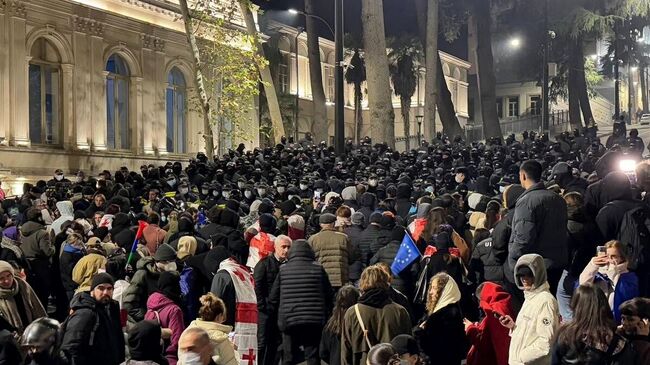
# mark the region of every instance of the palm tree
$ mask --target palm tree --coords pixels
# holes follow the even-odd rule
[[[391,92],[389,79],[388,60],[386,49],[386,45],[384,21],[383,2],[376,0],[361,0],[362,10],[361,22],[363,26],[363,40],[366,57],[369,107],[371,122],[371,137],[374,141],[387,143],[390,148],[394,148],[394,112],[391,97]]]
[[[422,53],[417,40],[409,37],[400,37],[392,41],[392,49],[389,54],[389,58],[391,62],[389,69],[395,95],[400,97],[401,114],[404,124],[404,134],[406,141],[406,150],[410,151],[410,109],[412,96],[414,95],[417,85],[417,71],[415,65],[415,61],[419,59]]]
[[[361,126],[363,124],[362,101],[362,85],[366,80],[366,73],[365,62],[358,47],[355,49],[345,73],[346,83],[354,85],[354,99],[355,131],[355,143],[359,143],[360,138]]]

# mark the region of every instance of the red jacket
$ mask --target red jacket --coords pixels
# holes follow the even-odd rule
[[[481,292],[481,297],[480,306],[486,314],[483,320],[477,324],[472,324],[467,328],[466,333],[471,345],[467,358],[467,365],[507,365],[510,342],[509,330],[500,324],[499,320],[494,315],[495,312],[501,315],[508,315],[515,319],[511,304],[511,296],[500,286],[491,282],[486,282]]]

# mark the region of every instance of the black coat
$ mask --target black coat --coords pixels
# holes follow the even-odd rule
[[[231,227],[210,223],[204,227],[199,231],[199,235],[206,240],[212,240],[214,243],[213,235],[222,235],[227,237],[227,247],[231,255],[235,256],[238,262],[246,263],[247,262],[249,251],[249,245],[245,242],[242,232]]]
[[[461,361],[466,357],[468,350],[468,343],[465,334],[463,319],[463,315],[459,304],[455,303],[446,306],[429,316],[425,317],[425,324],[423,329],[418,326],[414,328],[414,336],[418,342],[421,350],[430,358],[432,364],[441,365],[460,365]]]
[[[399,275],[393,275],[391,286],[403,294],[408,298],[412,298],[414,285],[416,279],[412,269],[413,265],[409,265],[408,267],[401,271]],[[370,265],[373,265],[377,263],[386,263],[390,268],[401,245],[401,241],[391,241],[389,244],[381,248],[370,260]]]
[[[371,258],[382,248],[386,246],[391,240],[391,236],[392,228],[382,228],[379,232],[377,237],[370,246],[370,254]]]
[[[64,289],[68,292],[74,292],[79,285],[72,280],[72,272],[77,262],[86,254],[81,250],[70,247],[64,246],[63,251],[60,256],[59,260],[60,274],[62,284]]]
[[[340,336],[333,333],[326,328],[325,328],[322,333],[320,345],[319,350],[320,359],[329,365],[341,365],[341,347]]]
[[[223,300],[226,308],[227,316],[223,324],[234,326],[235,322],[236,308],[236,291],[230,274],[225,270],[221,270],[216,273],[212,281],[211,292]]]
[[[629,199],[625,200],[617,200],[611,201],[603,206],[598,213],[595,220],[602,236],[605,241],[613,240],[617,239],[623,217],[627,211],[631,210],[644,204],[640,201]]]
[[[276,258],[274,254],[271,254],[260,260],[254,269],[255,292],[256,294],[258,306],[258,311],[265,314],[270,315],[275,311],[269,302],[269,297],[274,283],[279,271],[281,263]]]
[[[371,247],[379,237],[381,229],[379,225],[370,224],[362,233],[360,237],[359,243],[359,247],[361,254],[361,260],[363,264],[367,266],[371,257],[372,257],[371,251]]]
[[[501,260],[502,265],[506,262],[508,253],[508,247],[512,230],[512,222],[514,214],[514,209],[507,212],[496,224],[491,234],[492,242],[492,249],[495,257]]]
[[[360,244],[361,236],[363,232],[363,228],[361,226],[353,225],[344,229],[344,233],[347,234],[354,252],[361,252],[360,248]],[[360,279],[360,275],[364,268],[362,260],[360,256],[359,259],[352,263],[349,267],[349,275],[350,281],[354,282]]]
[[[327,275],[322,265],[316,261],[314,252],[305,241],[296,241],[292,246],[289,255],[288,260],[280,269],[271,292],[270,301],[278,310],[278,327],[283,331],[297,325],[324,325],[328,318],[332,305],[332,288]]]
[[[112,301],[105,305],[100,304],[86,291],[75,295],[70,305],[72,313],[64,325],[63,337],[61,349],[69,360],[71,365],[83,365],[87,364],[100,365],[116,365],[122,363],[125,358],[125,344],[120,321],[120,312],[118,302]]]
[[[476,275],[476,281],[479,282],[490,281],[502,285],[504,281],[504,276],[503,265],[507,256],[508,255],[497,255],[497,251],[493,248],[493,238],[490,237],[479,242],[473,250],[470,262],[470,268]]]

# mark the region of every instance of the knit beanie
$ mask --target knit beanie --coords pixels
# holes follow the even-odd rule
[[[354,225],[363,225],[364,221],[364,217],[363,213],[359,212],[356,212],[352,214],[351,219],[351,223]]]
[[[369,218],[369,222],[372,223],[380,224],[382,220],[383,215],[381,213],[377,212],[373,212],[370,216]]]
[[[259,224],[262,231],[266,233],[274,233],[276,229],[277,223],[276,219],[271,214],[267,214],[265,213],[260,216],[259,220]]]
[[[176,302],[180,301],[181,295],[180,280],[180,276],[176,272],[170,271],[161,272],[158,280],[157,287],[158,291],[170,299]]]
[[[14,273],[14,269],[11,265],[11,264],[6,261],[0,261],[0,273],[2,273],[8,271],[13,275]]]
[[[167,262],[174,261],[176,258],[176,250],[168,244],[164,243],[158,247],[153,257],[155,261],[160,262]]]
[[[90,291],[94,290],[96,286],[103,284],[107,284],[114,285],[114,280],[110,274],[106,273],[97,273],[92,277]]]

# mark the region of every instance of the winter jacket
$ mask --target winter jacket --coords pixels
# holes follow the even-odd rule
[[[125,344],[120,322],[119,307],[116,301],[111,301],[107,304],[98,303],[87,291],[75,295],[70,305],[71,313],[64,326],[61,349],[70,360],[70,365],[83,365],[87,364],[100,365],[117,365],[125,360]]]
[[[152,257],[146,257],[139,260],[137,264],[137,270],[132,279],[128,288],[123,295],[123,305],[127,312],[131,321],[136,322],[143,320],[146,312],[146,308],[147,298],[157,289],[159,274]]]
[[[607,241],[617,239],[620,229],[621,223],[626,212],[627,212],[644,204],[640,201],[630,199],[628,200],[617,200],[611,201],[603,206],[598,213],[595,220],[604,240]]]
[[[208,334],[213,350],[213,359],[217,365],[239,365],[239,357],[233,346],[232,342],[228,339],[228,334],[233,331],[233,327],[214,322],[204,321],[200,319],[196,319],[189,324],[188,328],[192,328],[196,327],[205,330]],[[177,365],[184,365],[180,360]]]
[[[147,303],[147,311],[145,315],[146,320],[158,321],[162,328],[169,328],[172,332],[169,345],[165,350],[165,355],[170,365],[175,365],[178,359],[178,342],[182,333],[185,328],[183,317],[183,313],[179,306],[173,300],[158,292],[155,292],[149,296]]]
[[[235,326],[236,302],[236,291],[230,274],[225,270],[221,270],[216,272],[212,280],[210,291],[218,297],[223,300],[226,308],[226,319],[223,323],[230,326]]]
[[[275,254],[272,254],[261,260],[256,266],[254,270],[255,291],[258,305],[258,312],[270,315],[275,311],[270,304],[269,299],[270,293],[279,271],[281,264],[275,256]]]
[[[355,261],[356,255],[346,234],[334,230],[324,229],[316,235],[310,237],[308,241],[315,254],[316,259],[320,262],[327,273],[331,285],[335,287],[341,287],[349,282],[349,265]]]
[[[163,243],[167,232],[155,224],[150,224],[144,228],[142,234],[143,238],[143,242],[149,251],[151,255],[154,255],[159,245]]]
[[[31,221],[28,221],[19,228],[22,236],[21,243],[21,247],[27,259],[33,259],[37,258],[42,259],[50,259],[55,252],[55,248],[52,242],[53,240],[43,224]]]
[[[362,194],[359,200],[359,205],[360,207],[359,211],[364,215],[364,226],[367,227],[369,223],[370,216],[375,210],[376,205],[377,201],[376,195],[370,192],[367,192]]]
[[[551,357],[551,365],[577,364],[586,365],[596,365],[609,364],[613,365],[634,364],[641,364],[644,362],[637,362],[637,355],[632,347],[633,345],[618,335],[614,335],[609,344],[604,344],[605,348],[602,349],[596,348],[583,342],[575,344],[560,343],[556,341],[553,345]],[[607,347],[612,347],[613,351],[609,356],[607,353]]]
[[[480,241],[472,251],[472,257],[470,261],[470,265],[471,271],[475,273],[477,282],[489,281],[499,284],[503,284],[505,278],[504,275],[503,265],[506,257],[503,253],[499,256],[497,256],[497,250],[495,250],[493,244],[495,240],[491,237],[487,238],[487,239]]]
[[[546,190],[543,183],[537,183],[524,192],[517,200],[512,226],[512,231],[508,248],[508,267],[506,271],[506,276],[510,282],[514,282],[514,270],[517,260],[523,255],[529,253],[536,253],[544,257],[545,264],[547,269],[563,269],[567,263],[567,232],[566,228],[567,216],[566,204],[560,196],[551,191]]]
[[[59,261],[60,275],[63,286],[67,293],[71,293],[69,299],[72,299],[72,296],[79,285],[73,281],[72,276],[73,270],[81,258],[84,257],[85,253],[82,249],[78,248],[66,243],[63,248]]]
[[[341,341],[339,336],[330,331],[326,328],[324,328],[321,336],[321,340],[319,348],[319,353],[321,360],[330,365],[341,365]]]
[[[370,224],[365,228],[360,237],[359,243],[359,247],[361,255],[361,260],[363,264],[367,266],[371,257],[371,245],[373,245],[378,238],[380,233],[381,227],[377,224]]]
[[[431,360],[433,364],[448,365],[460,365],[462,360],[466,357],[468,346],[463,323],[463,316],[459,302],[448,305],[430,315],[427,315],[424,320],[424,329],[418,326],[414,328],[414,336],[417,340],[422,350]]]
[[[345,313],[341,337],[341,365],[365,365],[370,348],[367,342],[360,324],[357,318],[355,307],[357,307],[371,346],[376,344],[389,342],[397,335],[411,333],[411,322],[406,309],[392,301],[386,291],[379,289],[370,289],[360,297],[358,304],[349,308]]]
[[[616,265],[611,264],[606,267],[600,267],[590,261],[580,275],[579,280],[580,285],[590,283],[599,287],[607,296],[609,305],[613,312],[616,322],[620,324],[621,316],[619,306],[626,301],[639,296],[639,281],[636,274],[628,271],[627,262]]]
[[[500,316],[507,315],[514,317],[514,314],[511,303],[511,296],[500,286],[490,282],[486,282],[481,291],[479,304],[485,315],[480,322],[471,324],[466,330],[466,334],[471,344],[471,347],[467,356],[467,365],[499,365],[508,363],[508,354],[510,343],[510,339],[509,330],[500,324],[499,320],[495,317],[495,313]]]
[[[393,275],[391,286],[403,294],[408,298],[412,298],[413,289],[416,278],[414,276],[410,266],[403,270],[397,275]],[[373,265],[377,263],[384,263],[390,267],[391,266],[400,247],[402,241],[391,241],[389,244],[379,250],[370,260],[370,265]]]
[[[89,291],[90,289],[92,278],[100,269],[105,269],[107,261],[106,257],[96,253],[91,253],[79,259],[72,272],[72,280],[79,285],[75,292]]]
[[[371,243],[370,248],[370,258],[372,258],[380,249],[384,247],[390,242],[391,238],[391,233],[393,226],[389,227],[383,227],[379,231],[378,235],[375,240]]]
[[[559,311],[556,299],[549,291],[544,260],[539,254],[528,254],[520,257],[515,266],[513,273],[521,266],[526,266],[534,273],[534,289],[524,291],[525,300],[517,317],[515,327],[511,333],[511,341],[509,351],[509,364],[514,365],[532,364],[537,365],[551,364],[551,343],[556,329],[559,324]],[[516,285],[523,291],[522,283],[517,279]]]
[[[10,289],[0,288],[0,316],[10,323],[15,328],[20,335],[26,326],[33,321],[39,318],[47,316],[46,311],[33,290],[27,282],[20,278],[14,276],[14,286]]]
[[[212,239],[212,236],[216,234],[220,234],[227,237],[227,247],[231,255],[235,256],[239,262],[246,262],[249,254],[249,247],[245,240],[241,231],[231,227],[211,223],[203,227],[199,232],[200,236],[206,240]]]
[[[305,240],[296,240],[289,251],[288,261],[281,266],[272,288],[269,300],[272,305],[278,308],[278,326],[281,331],[285,331],[297,325],[312,325],[323,326],[327,321],[332,305],[333,291],[327,273],[324,267],[316,261],[316,257],[313,251]]]
[[[59,218],[53,221],[51,228],[55,236],[61,232],[61,226],[64,222],[69,221],[74,221],[74,215],[73,206],[71,201],[66,200],[64,201],[60,201],[56,203],[56,207],[60,214]]]
[[[360,239],[363,232],[363,228],[357,225],[353,225],[344,229],[343,233],[347,235],[350,241],[351,245],[353,251],[359,252],[359,258],[349,265],[349,277],[351,282],[355,282],[360,279],[360,275],[363,270],[364,265],[361,259]]]
[[[412,187],[408,184],[403,183],[398,185],[397,189],[397,193],[395,207],[396,212],[397,216],[401,217],[406,220],[408,216],[412,206],[412,204],[410,200],[412,192]]]

